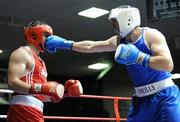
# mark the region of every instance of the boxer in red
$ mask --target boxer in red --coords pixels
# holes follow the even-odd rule
[[[45,64],[43,60],[39,56],[40,53],[44,53],[46,49],[44,45],[47,37],[53,34],[52,27],[47,24],[43,22],[39,21],[31,21],[24,29],[27,44],[26,46],[22,46],[17,49],[13,51],[10,57],[8,71],[8,82],[9,88],[15,91],[11,101],[7,116],[7,122],[44,122],[43,113],[43,102],[50,102],[57,103],[63,98],[65,89],[67,90],[66,96],[79,96],[83,92],[81,84],[78,80],[69,80],[65,83],[65,87],[61,84],[55,81],[47,81],[47,72]]]

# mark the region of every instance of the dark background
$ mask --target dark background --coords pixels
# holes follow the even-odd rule
[[[92,7],[97,7],[109,10],[123,4],[128,4],[139,8],[141,15],[141,27],[146,27],[146,26],[160,30],[165,36],[174,61],[174,69],[172,73],[178,73],[180,66],[180,1],[178,0],[50,0],[28,0],[30,1],[22,0],[0,0],[0,48],[5,52],[0,54],[0,69],[1,79],[0,83],[1,88],[7,88],[7,82],[6,73],[8,66],[9,57],[13,50],[22,45],[25,45],[23,30],[24,24],[29,22],[32,20],[39,20],[44,21],[53,27],[54,34],[71,40],[78,41],[89,39],[90,40],[101,40],[106,39],[114,35],[111,25],[108,20],[108,15],[93,19],[78,16],[77,13],[85,9]],[[63,84],[68,79],[74,78],[80,80],[84,89],[84,94],[119,96],[131,96],[134,92],[128,75],[123,65],[118,64],[113,60],[114,52],[104,53],[84,54],[72,51],[58,51],[58,53],[52,54],[45,53],[41,55],[42,58],[46,63],[49,75],[48,76],[48,80],[56,80]],[[76,98],[65,98],[59,104],[45,103],[44,115],[56,115],[79,116],[89,116],[110,117],[114,117],[113,106],[113,101]],[[99,62],[109,62],[113,67],[100,79],[97,78],[103,70],[90,70],[86,67],[90,64],[96,63]],[[8,104],[6,105],[0,106],[0,114],[6,114],[8,106]],[[10,99],[8,95],[1,95],[6,100]],[[177,80],[174,83],[179,84]]]

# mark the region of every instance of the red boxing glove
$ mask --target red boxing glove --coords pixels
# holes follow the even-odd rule
[[[50,96],[51,102],[57,103],[58,102],[63,98],[64,92],[64,86],[54,81],[50,81],[42,84],[37,84],[39,83],[32,84],[30,91],[30,94],[41,94]]]
[[[67,92],[69,97],[70,96],[81,96],[79,95],[83,94],[83,89],[81,84],[79,80],[74,80],[70,79],[72,80],[67,80],[65,84],[65,89]]]

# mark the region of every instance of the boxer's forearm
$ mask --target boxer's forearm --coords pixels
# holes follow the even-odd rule
[[[173,70],[174,64],[173,66],[173,62],[169,57],[163,56],[151,56],[149,60],[149,67],[151,67],[153,69],[165,71],[167,71],[171,72]]]
[[[18,79],[17,80],[13,80],[9,79],[8,81],[8,85],[10,89],[18,93],[27,94],[28,94],[31,87],[31,85],[24,82]]]
[[[84,41],[78,42],[74,42],[73,45],[72,50],[79,52],[87,53],[102,52],[114,51],[116,49],[108,42],[110,41],[94,41],[86,40]]]

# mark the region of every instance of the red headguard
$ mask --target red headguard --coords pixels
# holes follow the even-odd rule
[[[52,29],[49,25],[43,24],[41,25],[37,25],[30,27],[25,28],[24,32],[25,30],[25,33],[26,39],[29,44],[33,44],[39,51],[44,52],[45,48],[44,49],[45,40],[44,38],[48,36],[48,35],[52,35],[53,34],[53,30]],[[44,35],[45,37],[43,37]]]

